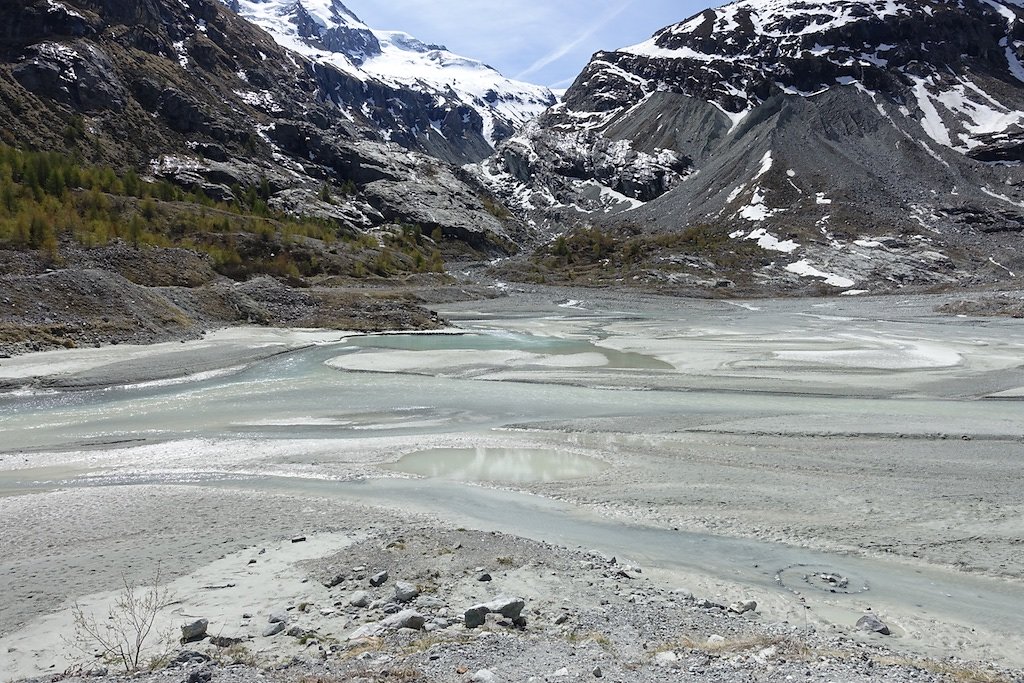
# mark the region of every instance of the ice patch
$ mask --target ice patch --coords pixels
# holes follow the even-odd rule
[[[801,277],[811,277],[824,279],[825,283],[838,288],[849,288],[855,286],[855,281],[851,279],[835,274],[822,271],[814,267],[805,259],[786,266],[785,270]]]

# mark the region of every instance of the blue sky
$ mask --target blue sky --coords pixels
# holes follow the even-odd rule
[[[681,21],[714,3],[703,0],[344,0],[345,4],[373,28],[405,31],[427,42],[442,43],[454,52],[484,61],[508,76],[553,87],[567,87],[597,50],[617,48],[641,42],[663,27]]]

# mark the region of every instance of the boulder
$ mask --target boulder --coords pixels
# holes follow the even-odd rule
[[[378,587],[382,585],[388,581],[389,575],[387,571],[382,571],[373,575],[370,579],[370,585],[374,587]]]
[[[349,597],[349,604],[355,607],[364,608],[368,606],[371,601],[371,597],[369,593],[365,591],[356,591]]]
[[[465,611],[464,620],[467,628],[477,628],[485,623],[487,614],[496,613],[511,620],[519,626],[522,621],[521,613],[525,606],[525,600],[518,597],[500,596],[489,602],[475,605]]]
[[[892,635],[888,626],[874,615],[868,614],[860,618],[855,625],[857,629],[862,631],[873,632],[885,636]]]
[[[746,601],[740,601],[732,603],[728,608],[730,612],[737,614],[743,614],[757,610],[757,602],[753,600],[748,600]]]
[[[181,642],[186,643],[194,642],[202,639],[207,635],[208,619],[199,619],[181,626]]]
[[[286,627],[286,622],[280,621],[269,624],[263,631],[262,634],[265,637],[272,637],[284,631]]]
[[[381,623],[385,629],[396,629],[407,628],[415,630],[423,630],[426,622],[424,617],[414,610],[409,609],[387,617]]]
[[[395,585],[395,600],[401,603],[406,603],[411,601],[419,595],[419,589],[413,584],[406,582],[397,582]]]

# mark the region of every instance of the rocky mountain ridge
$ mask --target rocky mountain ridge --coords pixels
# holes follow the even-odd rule
[[[316,63],[330,65],[364,83],[379,83],[396,90],[407,90],[424,94],[430,103],[428,119],[416,122],[408,131],[396,130],[393,118],[376,116],[376,102],[367,103],[339,100],[337,105],[351,116],[360,110],[377,124],[385,137],[403,134],[419,137],[441,136],[445,139],[480,136],[487,143],[482,146],[478,143],[466,151],[467,160],[478,161],[491,153],[491,146],[509,137],[521,126],[555,103],[554,95],[546,88],[509,79],[482,62],[452,53],[442,45],[426,43],[404,32],[373,30],[338,0],[223,0],[233,10],[270,33],[278,43]]]
[[[613,52],[598,52],[560,103],[499,148],[496,156],[483,165],[480,177],[524,215],[552,232],[564,221],[602,228],[614,238],[701,232],[680,251],[638,243],[639,268],[625,268],[619,255],[608,260],[604,280],[624,277],[697,290],[736,282],[748,291],[851,291],[1011,280],[1024,269],[1021,251],[1024,199],[1020,167],[1024,97],[1021,57],[1024,10],[1016,0],[897,2],[869,0],[741,0],[663,29],[646,42]]]

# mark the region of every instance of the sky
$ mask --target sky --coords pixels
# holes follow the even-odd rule
[[[374,29],[405,31],[426,42],[444,44],[455,53],[481,60],[510,77],[555,88],[567,88],[596,51],[615,49],[644,41],[661,28],[681,21],[713,4],[707,0],[344,0],[346,6]]]

